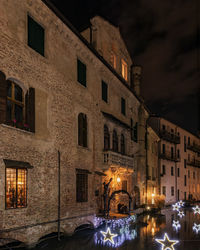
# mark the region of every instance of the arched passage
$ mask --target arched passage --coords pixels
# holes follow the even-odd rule
[[[109,217],[110,205],[110,201],[113,199],[116,194],[123,193],[128,195],[129,199],[129,212],[130,214],[131,206],[132,199],[129,193],[125,190],[116,190],[118,191],[114,191],[109,198],[108,203],[108,215]]]

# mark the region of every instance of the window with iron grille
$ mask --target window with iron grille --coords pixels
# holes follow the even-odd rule
[[[78,116],[78,143],[80,146],[87,147],[87,116],[85,114],[81,113]]]
[[[45,32],[44,28],[29,16],[28,17],[28,46],[30,47],[43,56],[44,56],[44,42]]]
[[[127,180],[123,180],[122,183],[122,190],[128,191],[127,190]]]
[[[6,168],[6,207],[7,209],[14,208],[19,208],[26,207],[27,205],[27,169],[13,168]]]
[[[79,202],[87,202],[88,200],[88,174],[83,171],[81,171],[77,170],[76,173],[76,201]]]

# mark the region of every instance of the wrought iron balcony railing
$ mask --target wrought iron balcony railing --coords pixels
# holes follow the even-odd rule
[[[104,151],[103,154],[103,163],[109,165],[114,165],[126,167],[133,168],[134,166],[134,161],[133,156],[124,155],[110,150],[106,151]]]
[[[159,135],[161,138],[167,141],[171,142],[175,144],[180,144],[180,136],[169,132],[165,130],[160,130]]]
[[[170,153],[172,152],[167,152],[163,153],[159,153],[159,158],[167,160],[176,162],[180,162],[180,157],[176,156],[178,155],[172,154]]]
[[[199,167],[200,169],[200,160],[192,159],[191,160],[187,160],[187,165],[190,165],[195,167]]]
[[[187,149],[188,149],[194,152],[199,153],[200,153],[200,145],[199,145],[195,143],[191,144],[189,144],[187,145]]]

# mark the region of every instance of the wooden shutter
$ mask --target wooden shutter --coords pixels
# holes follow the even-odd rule
[[[33,88],[29,88],[28,101],[28,122],[29,120],[28,126],[29,124],[30,130],[31,132],[35,132],[35,89]]]
[[[79,60],[77,60],[77,66],[78,82],[80,83],[84,86],[86,87],[86,65],[84,64]]]
[[[7,96],[7,89],[6,78],[4,73],[0,71],[0,123],[6,123],[6,112]]]

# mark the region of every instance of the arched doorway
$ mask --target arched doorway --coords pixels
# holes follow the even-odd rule
[[[108,207],[107,216],[109,216],[110,206],[110,202],[114,197],[116,194],[123,193],[128,195],[129,199],[129,212],[130,214],[131,206],[132,199],[129,193],[125,190],[116,190],[118,191],[114,191],[109,198],[108,203]]]

